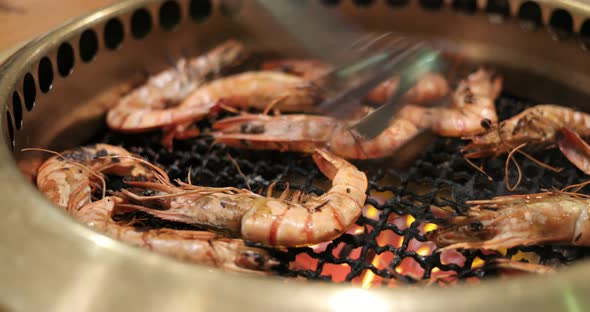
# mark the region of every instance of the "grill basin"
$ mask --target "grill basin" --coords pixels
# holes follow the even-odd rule
[[[198,307],[205,309],[234,309],[247,303],[253,309],[326,309],[372,302],[385,308],[400,310],[431,310],[437,308],[495,310],[500,297],[504,308],[550,310],[563,309],[564,304],[582,310],[586,303],[588,263],[583,262],[552,277],[550,283],[537,282],[535,277],[485,283],[477,287],[458,287],[451,289],[410,289],[364,291],[339,285],[284,283],[271,279],[259,279],[232,275],[178,262],[115,242],[75,222],[53,206],[19,174],[13,161],[33,156],[18,152],[21,148],[33,146],[59,150],[85,142],[101,129],[103,112],[118,95],[130,89],[130,82],[141,79],[140,70],[154,73],[182,54],[193,55],[226,38],[238,37],[260,50],[290,51],[294,57],[302,53],[289,44],[284,34],[264,32],[264,38],[253,36],[233,22],[235,14],[258,14],[246,0],[233,9],[216,2],[186,1],[131,1],[117,4],[72,22],[24,47],[2,67],[0,74],[0,100],[4,105],[0,157],[4,161],[0,173],[4,179],[2,199],[6,217],[0,220],[2,258],[8,263],[0,273],[2,280],[16,282],[0,286],[0,302],[8,309],[36,310],[50,306],[66,310],[98,310],[133,307],[145,310],[154,310],[173,305],[176,310]],[[334,10],[342,10],[349,18],[375,31],[396,30],[416,36],[448,40],[472,62],[488,64],[498,68],[506,78],[506,92],[532,100],[572,105],[584,109],[590,64],[580,46],[585,44],[589,27],[585,20],[590,10],[581,2],[552,1],[550,6],[545,2],[500,1],[454,1],[449,5],[440,1],[322,1],[320,5],[331,5]],[[490,24],[486,10],[513,16],[500,24]],[[269,21],[260,15],[260,28],[267,30]],[[542,25],[549,25],[555,43]],[[537,31],[522,32],[521,25]],[[54,287],[56,281],[65,287]],[[499,21],[497,13],[491,21]]]

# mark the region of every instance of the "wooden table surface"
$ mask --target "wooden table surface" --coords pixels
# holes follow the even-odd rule
[[[56,27],[68,20],[90,12],[96,9],[109,4],[117,2],[117,0],[0,0],[0,54],[4,54],[15,49],[15,48],[39,35]]]

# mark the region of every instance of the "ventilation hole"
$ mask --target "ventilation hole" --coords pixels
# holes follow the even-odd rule
[[[174,1],[166,1],[160,8],[159,14],[160,24],[163,29],[168,31],[172,29],[180,22],[181,14],[181,9],[178,3]]]
[[[189,7],[189,12],[190,16],[193,20],[197,22],[201,22],[207,19],[210,15],[212,11],[212,3],[208,0],[191,0]],[[221,6],[222,12],[226,15],[232,15],[238,11],[239,7],[240,1],[223,1]]]
[[[12,118],[8,109],[6,113],[7,127],[9,137],[9,141],[11,145],[11,147],[14,151],[15,145],[14,130],[13,125]]]
[[[72,72],[74,64],[74,53],[73,49],[69,43],[62,43],[58,49],[57,56],[57,63],[58,71],[62,77],[66,77]]]
[[[131,18],[131,30],[132,34],[136,39],[140,39],[146,37],[152,28],[152,21],[150,13],[145,9],[142,8],[135,11]]]
[[[340,0],[320,0],[320,1],[323,5],[330,6],[335,6],[340,4]]]
[[[549,24],[549,29],[555,39],[561,40],[569,38],[572,34],[573,30],[573,20],[570,14],[566,11],[562,9],[558,9],[552,13]]]
[[[353,3],[357,5],[358,6],[367,7],[371,5],[374,1],[375,0],[353,0]]]
[[[13,94],[12,104],[13,108],[14,120],[17,131],[18,129],[19,131],[22,127],[22,103],[19,94],[15,91]]]
[[[35,82],[33,76],[29,73],[27,73],[24,78],[23,83],[23,93],[25,104],[27,111],[31,111],[33,108],[35,103],[36,95],[36,87]]]
[[[582,44],[582,47],[586,50],[590,50],[590,19],[584,22],[581,28],[580,33],[580,40]]]
[[[464,13],[471,14],[475,13],[477,9],[477,5],[475,0],[454,0],[452,5],[454,9],[460,12]]]
[[[124,38],[124,31],[123,24],[117,18],[113,18],[108,21],[105,26],[104,31],[104,41],[105,45],[108,49],[113,50],[119,47],[122,42]]]
[[[98,38],[96,34],[92,29],[88,29],[81,34],[79,42],[80,58],[83,62],[90,62],[95,56],[98,50]]]
[[[443,0],[420,0],[419,2],[422,7],[429,10],[436,10],[441,8],[443,3]]]
[[[402,7],[407,5],[409,2],[409,0],[387,0],[386,3],[390,6],[396,8]]]
[[[45,93],[49,92],[51,90],[54,76],[51,61],[47,57],[43,57],[40,62],[38,68],[39,86],[41,91]]]
[[[502,16],[507,17],[510,15],[510,9],[509,5],[508,0],[488,0],[486,7],[486,12],[493,15],[498,15]]]
[[[542,21],[541,10],[538,4],[528,1],[521,5],[518,13],[518,17],[521,21],[521,27],[526,30],[534,30],[538,28],[538,27],[542,25]]]

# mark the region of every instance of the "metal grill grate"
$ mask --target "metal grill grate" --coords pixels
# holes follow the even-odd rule
[[[465,200],[489,198],[493,196],[510,194],[503,183],[505,157],[485,161],[485,170],[495,179],[491,181],[467,164],[458,151],[464,142],[458,139],[436,138],[409,167],[403,170],[389,169],[392,160],[355,162],[359,167],[367,173],[371,195],[367,201],[372,207],[359,218],[356,228],[330,243],[312,247],[272,251],[283,263],[277,270],[279,275],[319,280],[350,281],[368,286],[379,283],[415,283],[420,280],[450,275],[447,280],[468,280],[497,275],[499,271],[488,264],[497,257],[517,257],[545,264],[565,264],[590,255],[590,248],[543,246],[512,248],[503,253],[497,252],[467,251],[431,254],[434,245],[426,243],[423,227],[444,223],[443,219],[436,216],[431,207],[450,207],[457,213],[467,208],[462,204]],[[159,134],[143,135],[129,135],[107,132],[92,141],[121,145],[166,169],[171,178],[186,179],[190,167],[192,184],[211,186],[232,186],[264,192],[273,181],[289,181],[291,188],[321,194],[321,183],[328,182],[315,167],[311,157],[302,154],[238,150],[220,145],[211,147],[211,139],[204,138],[176,142],[172,153],[159,146]],[[536,165],[524,157],[518,158],[524,176],[515,193],[537,193],[543,188],[559,188],[586,180],[585,176],[575,168],[555,149],[538,156],[542,161],[565,169],[560,173],[555,173]],[[497,102],[500,120],[508,118],[532,104],[504,93]],[[140,226],[186,228],[190,226],[161,221],[142,215],[142,219],[148,219]],[[110,180],[110,188],[121,188],[120,180]],[[240,175],[230,158],[234,158],[244,175]],[[210,121],[203,121],[200,125],[204,130],[210,126]],[[515,182],[516,173],[514,169],[510,173],[511,180]]]

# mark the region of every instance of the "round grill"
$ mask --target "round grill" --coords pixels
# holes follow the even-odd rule
[[[513,193],[507,190],[504,179],[506,156],[484,162],[484,169],[493,180],[478,172],[465,161],[459,151],[465,142],[459,139],[436,138],[432,143],[426,143],[424,149],[408,168],[393,169],[397,158],[354,162],[368,175],[370,196],[366,203],[369,207],[359,219],[355,228],[334,241],[320,246],[283,250],[267,249],[281,261],[275,272],[288,277],[301,276],[309,279],[353,282],[365,286],[401,283],[415,283],[424,279],[431,279],[428,283],[488,277],[497,275],[493,260],[500,257],[550,265],[566,264],[590,254],[590,248],[558,246],[537,246],[512,248],[504,252],[463,251],[441,254],[432,252],[435,246],[424,237],[424,226],[430,224],[444,225],[446,219],[436,215],[437,208],[444,207],[459,215],[468,208],[462,203],[467,200],[489,198],[502,195],[535,193],[548,189],[557,189],[586,180],[586,176],[578,170],[557,150],[535,154],[543,162],[565,169],[558,173],[544,168],[523,157],[516,157],[523,171],[522,181]],[[187,181],[189,170],[192,184],[217,187],[232,186],[264,193],[272,182],[289,182],[290,188],[320,194],[328,181],[317,169],[308,154],[250,151],[226,147],[220,144],[213,146],[210,138],[204,137],[175,143],[173,153],[160,145],[160,134],[125,135],[113,132],[106,132],[90,142],[121,145],[165,169],[172,179]],[[504,93],[496,102],[500,120],[507,119],[533,104],[528,101]],[[182,229],[192,228],[184,224],[172,223],[152,218],[143,213],[129,213],[123,219],[143,221],[133,223],[142,228],[167,227]],[[120,179],[112,177],[109,182],[111,190],[125,187]],[[507,174],[512,184],[517,180],[517,171],[513,165]],[[210,121],[200,122],[202,133],[210,129]],[[284,183],[277,186],[276,190],[284,190]]]
[[[5,62],[0,69],[1,130],[0,143],[0,187],[3,215],[0,221],[0,256],[6,264],[0,271],[0,285],[0,310],[159,310],[166,309],[183,310],[235,310],[246,306],[253,310],[360,310],[366,307],[413,311],[441,309],[495,311],[500,303],[503,310],[584,310],[588,303],[588,262],[582,259],[549,276],[489,280],[475,287],[372,289],[368,291],[335,283],[297,282],[304,279],[346,282],[362,286],[395,286],[410,283],[428,285],[430,281],[474,281],[501,272],[493,269],[493,257],[509,257],[548,264],[568,263],[586,256],[587,248],[533,247],[493,253],[469,252],[429,255],[433,246],[424,241],[423,231],[444,224],[443,216],[466,210],[463,201],[508,193],[503,182],[504,158],[486,161],[484,168],[495,180],[491,181],[465,163],[458,151],[462,141],[436,138],[407,168],[400,165],[401,158],[356,163],[371,178],[371,206],[348,233],[328,245],[275,251],[282,264],[274,272],[285,278],[261,278],[231,274],[193,264],[185,264],[157,254],[117,242],[78,223],[53,205],[29,183],[15,166],[40,155],[19,152],[22,148],[35,147],[59,151],[91,142],[120,143],[165,168],[172,177],[185,179],[188,168],[192,166],[192,182],[204,185],[233,185],[265,191],[270,183],[279,179],[305,191],[321,193],[328,181],[318,173],[308,156],[288,153],[253,152],[213,147],[205,138],[177,143],[172,154],[157,147],[158,135],[124,136],[104,132],[104,113],[122,95],[148,75],[164,69],[180,57],[197,55],[228,38],[242,39],[254,52],[271,51],[293,57],[307,57],[298,46],[250,1],[222,0],[139,0],[121,2],[68,23],[30,43]],[[505,79],[505,95],[497,102],[501,118],[509,117],[532,103],[555,103],[587,110],[590,65],[586,51],[590,36],[590,7],[583,1],[470,0],[466,1],[321,1],[308,1],[306,5],[320,5],[342,13],[347,19],[372,32],[395,31],[413,36],[444,41],[452,54],[461,54],[469,64],[493,66]],[[537,153],[540,160],[566,169],[557,175],[518,157],[525,176],[516,193],[536,192],[544,188],[558,188],[584,179],[557,151]],[[139,225],[148,227],[181,226],[149,218]],[[109,180],[111,189],[123,187],[122,181]],[[256,21],[246,27],[237,21],[241,19]],[[239,174],[230,157],[235,160],[245,176]],[[510,170],[511,181],[515,181],[514,170]],[[514,94],[530,100],[521,101]]]

